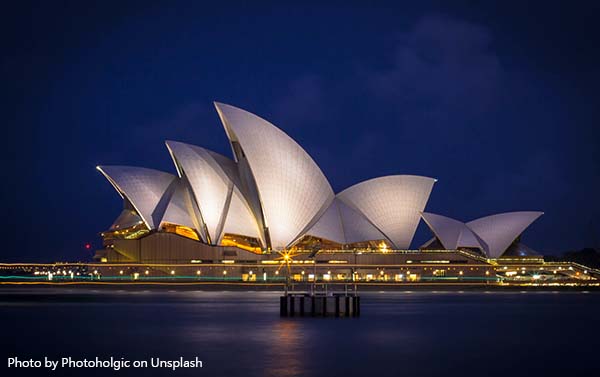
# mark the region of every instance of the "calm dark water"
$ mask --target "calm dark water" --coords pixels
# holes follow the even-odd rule
[[[600,293],[564,292],[559,293],[545,292],[508,293],[504,292],[371,292],[362,294],[362,316],[356,319],[312,318],[280,319],[278,312],[278,292],[128,291],[69,289],[0,289],[0,322],[2,326],[2,353],[3,375],[109,375],[280,376],[512,376],[597,375],[600,346]],[[50,357],[96,358],[123,357],[131,360],[155,357],[170,359],[199,357],[205,365],[200,369],[125,369],[118,372],[106,369],[71,369],[54,372],[43,370],[6,369],[8,356],[17,356],[23,359]]]

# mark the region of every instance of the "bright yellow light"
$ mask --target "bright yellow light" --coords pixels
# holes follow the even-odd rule
[[[275,271],[275,274],[278,275],[279,273],[279,271]]]
[[[223,246],[233,246],[256,254],[260,254],[262,251],[260,247],[249,246],[243,242],[239,242],[235,239],[231,238],[231,235],[227,234],[222,240],[220,244]]]
[[[223,275],[227,275],[227,271],[225,269],[223,272]]]
[[[387,252],[387,245],[382,241],[378,246],[379,250],[382,252]]]
[[[175,271],[173,270],[171,270],[171,275],[174,275],[175,273]]]
[[[463,271],[459,271],[459,275],[463,275]]]
[[[149,273],[149,272],[147,269],[145,272],[145,275],[148,275]]]
[[[201,271],[199,270],[195,273],[198,275],[202,274],[201,273]]]
[[[120,270],[119,274],[120,272],[121,276],[123,274],[123,270]]]

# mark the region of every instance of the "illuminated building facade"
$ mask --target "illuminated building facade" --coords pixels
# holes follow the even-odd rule
[[[305,266],[314,265],[344,279],[359,273],[361,278],[406,279],[428,276],[485,277],[493,271],[489,261],[509,257],[531,257],[537,254],[519,242],[521,233],[543,212],[515,212],[489,216],[466,223],[424,211],[436,180],[432,178],[410,175],[385,176],[361,182],[335,194],[323,172],[305,150],[279,128],[254,114],[229,105],[214,103],[230,143],[233,159],[201,147],[168,140],[166,146],[175,166],[174,174],[151,169],[125,166],[101,166],[97,168],[113,186],[123,199],[124,209],[108,230],[102,233],[104,248],[96,253],[95,260],[102,263],[185,264],[214,265],[214,272],[205,272],[216,276],[236,266],[230,273],[252,275],[265,273],[285,262],[293,275],[308,276]],[[422,218],[435,236],[418,250],[410,250],[414,235]]]

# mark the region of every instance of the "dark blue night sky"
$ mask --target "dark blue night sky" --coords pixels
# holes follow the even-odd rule
[[[175,172],[163,140],[186,141],[231,156],[228,141],[211,102],[215,100],[241,107],[273,122],[301,144],[322,168],[336,192],[363,180],[388,174],[415,174],[438,178],[426,210],[466,221],[493,213],[520,210],[542,210],[546,213],[525,232],[523,242],[546,255],[600,244],[600,101],[599,2],[466,2],[380,2],[369,6],[344,2],[248,2],[73,2],[45,1],[2,10],[0,67],[3,93],[3,244],[0,261],[90,260],[92,253],[82,247],[87,241],[100,248],[99,232],[108,228],[123,206],[119,196],[94,167],[99,164],[137,165]],[[412,245],[416,248],[430,236],[422,223]]]

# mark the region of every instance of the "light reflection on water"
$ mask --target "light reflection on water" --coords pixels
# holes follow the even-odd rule
[[[297,321],[287,320],[277,322],[269,333],[270,335],[264,350],[269,354],[276,354],[278,357],[268,358],[264,366],[265,370],[265,376],[298,376],[303,374],[304,355],[303,352],[305,351],[302,347],[302,337],[300,325]],[[308,334],[303,335],[308,336]]]
[[[516,369],[535,370],[540,374],[555,375],[560,372],[572,375],[587,372],[591,365],[573,360],[594,360],[592,356],[600,344],[596,331],[597,318],[600,313],[600,294],[594,291],[582,293],[528,292],[425,292],[415,291],[362,293],[361,318],[279,318],[279,292],[251,292],[130,290],[40,289],[0,290],[0,319],[7,339],[14,339],[14,346],[6,352],[24,357],[49,356],[150,358],[200,357],[206,365],[202,370],[180,370],[177,375],[238,376],[353,376],[363,375],[394,376],[403,375],[436,376],[455,371],[465,375],[501,376]],[[165,375],[165,370],[144,370],[144,375]],[[505,362],[489,362],[498,359],[498,355],[509,355]],[[558,328],[566,332],[565,336],[555,337]],[[118,374],[129,375],[125,369]]]

